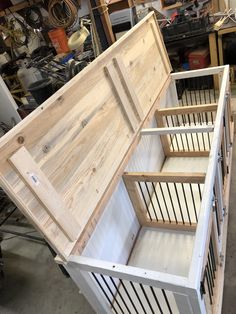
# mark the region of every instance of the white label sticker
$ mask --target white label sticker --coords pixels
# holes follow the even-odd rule
[[[30,173],[29,175],[31,179],[35,185],[39,185],[39,183],[40,183],[38,178],[34,173]]]

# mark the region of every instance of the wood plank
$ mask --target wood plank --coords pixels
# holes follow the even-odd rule
[[[211,32],[208,36],[209,48],[210,52],[210,56],[211,66],[214,67],[219,65],[218,61],[217,46],[216,36],[216,32]],[[219,88],[218,80],[216,75],[213,76],[214,82],[214,86],[216,90]]]
[[[149,270],[110,262],[99,260],[98,259],[72,255],[69,259],[67,266],[73,265],[79,267],[79,269],[84,271],[98,273],[117,278],[134,282],[139,282],[145,285],[166,289],[166,290],[178,293],[186,293],[188,286],[192,291],[192,287],[189,286],[187,278],[180,276],[173,275],[166,273],[154,271]]]
[[[183,6],[183,3],[178,1],[174,4],[166,6],[164,1],[162,0],[161,1],[162,5],[162,9],[165,10],[171,10],[179,8]]]
[[[236,27],[226,27],[228,28],[223,28],[218,31],[218,37],[220,35],[221,36],[225,34],[232,33],[232,32],[236,32]]]
[[[95,2],[97,6],[96,9],[97,8],[100,14],[101,20],[104,30],[109,46],[111,46],[115,41],[115,37],[113,32],[111,23],[107,7],[107,2],[106,4],[105,0],[95,0]],[[95,8],[92,8],[93,11]]]
[[[1,17],[12,14],[13,13],[21,10],[25,8],[30,7],[35,4],[37,4],[43,2],[43,0],[28,0],[26,1],[22,1],[21,3],[17,4],[5,9],[0,11],[0,17]]]
[[[138,123],[137,118],[132,108],[128,97],[124,90],[123,86],[121,82],[113,64],[110,64],[105,67],[105,70],[111,81],[114,89],[116,92],[116,94],[120,101],[120,104],[125,115],[129,122],[133,132],[137,129]]]
[[[140,231],[132,252],[130,260],[128,261],[128,265],[160,272],[187,277],[191,256],[192,250],[194,243],[194,231],[186,232],[179,230],[167,230],[150,227],[143,227]],[[177,314],[178,312],[173,301],[172,304],[171,308],[173,314]],[[163,314],[170,314],[168,310],[165,310],[165,305],[163,308]],[[159,310],[155,309],[155,314],[160,314]],[[190,312],[179,312],[182,314],[190,314]],[[142,309],[140,309],[139,314],[143,314]],[[181,255],[178,253],[185,248]],[[148,310],[147,314],[151,314]]]
[[[130,158],[139,142],[140,137],[136,137],[132,143],[129,150],[124,158],[121,163],[118,171],[114,175],[112,182],[108,187],[104,194],[103,198],[101,200],[97,205],[86,226],[72,252],[72,254],[77,255],[81,254],[83,250],[90,238],[93,231],[96,227],[97,222],[102,214],[105,206],[112,194],[112,193],[123,174],[126,166]],[[157,98],[155,104],[144,121],[144,126],[149,123],[150,119],[155,113],[156,109],[159,105],[159,98]],[[160,98],[164,97],[167,89],[171,81],[168,79],[165,84],[160,94]]]
[[[184,222],[186,223],[180,222],[176,223],[175,221],[171,222],[159,220],[158,221],[153,219],[152,221],[148,220],[146,220],[143,224],[143,226],[156,228],[167,229],[165,230],[188,231],[193,232],[196,230],[197,226],[197,224],[195,223],[190,224],[189,222]],[[146,215],[148,213],[145,213],[145,217]]]
[[[170,151],[169,156],[170,157],[209,157],[210,151],[183,151],[179,150],[181,151]]]
[[[124,180],[130,180],[140,182],[138,181],[147,182],[163,182],[184,183],[198,183],[200,184],[205,182],[205,173],[199,173],[195,172],[191,173],[171,172],[165,172],[167,173],[161,172],[156,173],[154,172],[125,172],[123,175]]]
[[[123,170],[127,164],[131,154],[134,150],[139,141],[139,132],[142,126],[152,118],[155,111],[169,84],[170,80],[161,56],[149,22],[156,24],[154,14],[149,14],[126,34],[109,48],[68,83],[0,140],[0,170],[1,182],[8,182],[4,186],[9,195],[21,205],[21,209],[41,231],[55,249],[58,254],[66,260],[72,251],[79,252],[86,244],[98,222],[105,208],[107,203],[122,175]],[[81,227],[76,244],[69,241],[61,230],[32,191],[8,160],[23,144],[33,159],[45,174],[63,201],[66,207],[70,209],[73,216],[78,219]],[[143,112],[143,117],[134,133],[120,108],[119,100],[110,81],[105,74],[104,67],[111,63],[117,56],[121,57],[129,79],[137,96]]]
[[[167,135],[161,135],[160,137],[164,153],[165,153],[165,156],[169,156],[170,152],[170,143],[169,139]],[[164,125],[163,116],[162,116],[158,114],[158,109],[155,114],[155,116],[156,122],[158,127],[162,128],[166,125]]]
[[[199,105],[187,106],[175,107],[163,108],[163,109],[161,108],[157,110],[157,115],[161,115],[163,116],[170,115],[189,114],[193,113],[212,112],[217,111],[217,105],[214,103],[210,104]]]
[[[189,78],[205,76],[210,75],[218,74],[224,70],[224,66],[218,66],[216,67],[211,67],[203,69],[194,70],[179,72],[171,73],[171,78],[176,79],[174,80]]]
[[[134,0],[110,0],[110,2],[108,4],[108,8],[109,14],[114,13],[112,12],[118,11],[129,8],[133,7],[135,5]]]
[[[211,32],[208,36],[209,42],[210,58],[211,62],[211,66],[213,67],[218,66],[218,60],[217,51],[216,36],[216,32]]]
[[[222,39],[222,35],[221,37],[218,33],[218,47],[219,61],[219,65],[223,65],[224,63],[223,56],[223,52]]]
[[[127,71],[122,60],[120,56],[118,56],[114,58],[113,61],[117,69],[121,79],[122,80],[122,84],[125,90],[133,105],[133,108],[138,116],[138,117],[140,121],[143,117],[143,112],[139,101],[134,89],[128,76]]]
[[[206,133],[213,132],[214,130],[214,128],[210,126],[184,126],[182,127],[175,127],[157,128],[153,128],[145,129],[141,130],[140,134],[143,136],[150,135],[157,135],[176,134],[197,133]]]
[[[27,149],[23,146],[15,153],[12,156],[9,160],[22,178],[40,201],[44,205],[45,209],[56,223],[61,229],[68,238],[72,241],[76,240],[81,228],[76,220],[66,208],[62,200],[54,188],[45,175],[38,166],[32,158]]]
[[[170,63],[167,51],[165,47],[164,42],[163,43],[164,49],[161,47],[160,42],[162,39],[162,34],[160,32],[159,28],[155,27],[152,22],[150,24],[153,34],[154,37],[160,54],[162,58],[164,61],[164,65],[167,73],[169,73],[171,68],[172,71],[172,67]]]
[[[142,199],[141,201],[140,195],[138,191],[137,187],[134,181],[128,179],[130,178],[123,175],[123,180],[124,182],[131,201],[134,209],[136,213],[138,219],[141,226],[145,225],[147,221],[146,215],[146,211]]]

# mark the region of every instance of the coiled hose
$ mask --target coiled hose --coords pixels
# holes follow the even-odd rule
[[[48,6],[49,20],[52,25],[57,28],[67,28],[71,26],[76,20],[77,19],[78,7],[73,0],[50,0]]]

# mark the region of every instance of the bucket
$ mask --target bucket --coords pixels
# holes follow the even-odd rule
[[[68,46],[68,42],[66,34],[64,29],[62,28],[57,28],[59,29],[55,29],[48,32],[49,37],[52,43],[58,54],[62,53],[66,53],[70,51],[69,47]]]
[[[28,90],[32,95],[35,99],[38,104],[39,105],[43,103],[46,100],[53,94],[53,90],[52,83],[51,79],[42,79],[44,80],[40,80],[29,85]]]

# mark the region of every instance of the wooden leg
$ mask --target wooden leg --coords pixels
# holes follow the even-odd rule
[[[223,56],[223,52],[222,39],[222,35],[218,35],[218,43],[219,59],[219,65],[223,65],[224,63]]]
[[[217,49],[216,38],[216,34],[217,33],[213,32],[208,35],[209,45],[210,54],[211,66],[214,67],[219,65],[218,60]],[[214,75],[214,83],[215,89],[218,89],[219,87],[217,75]]]

